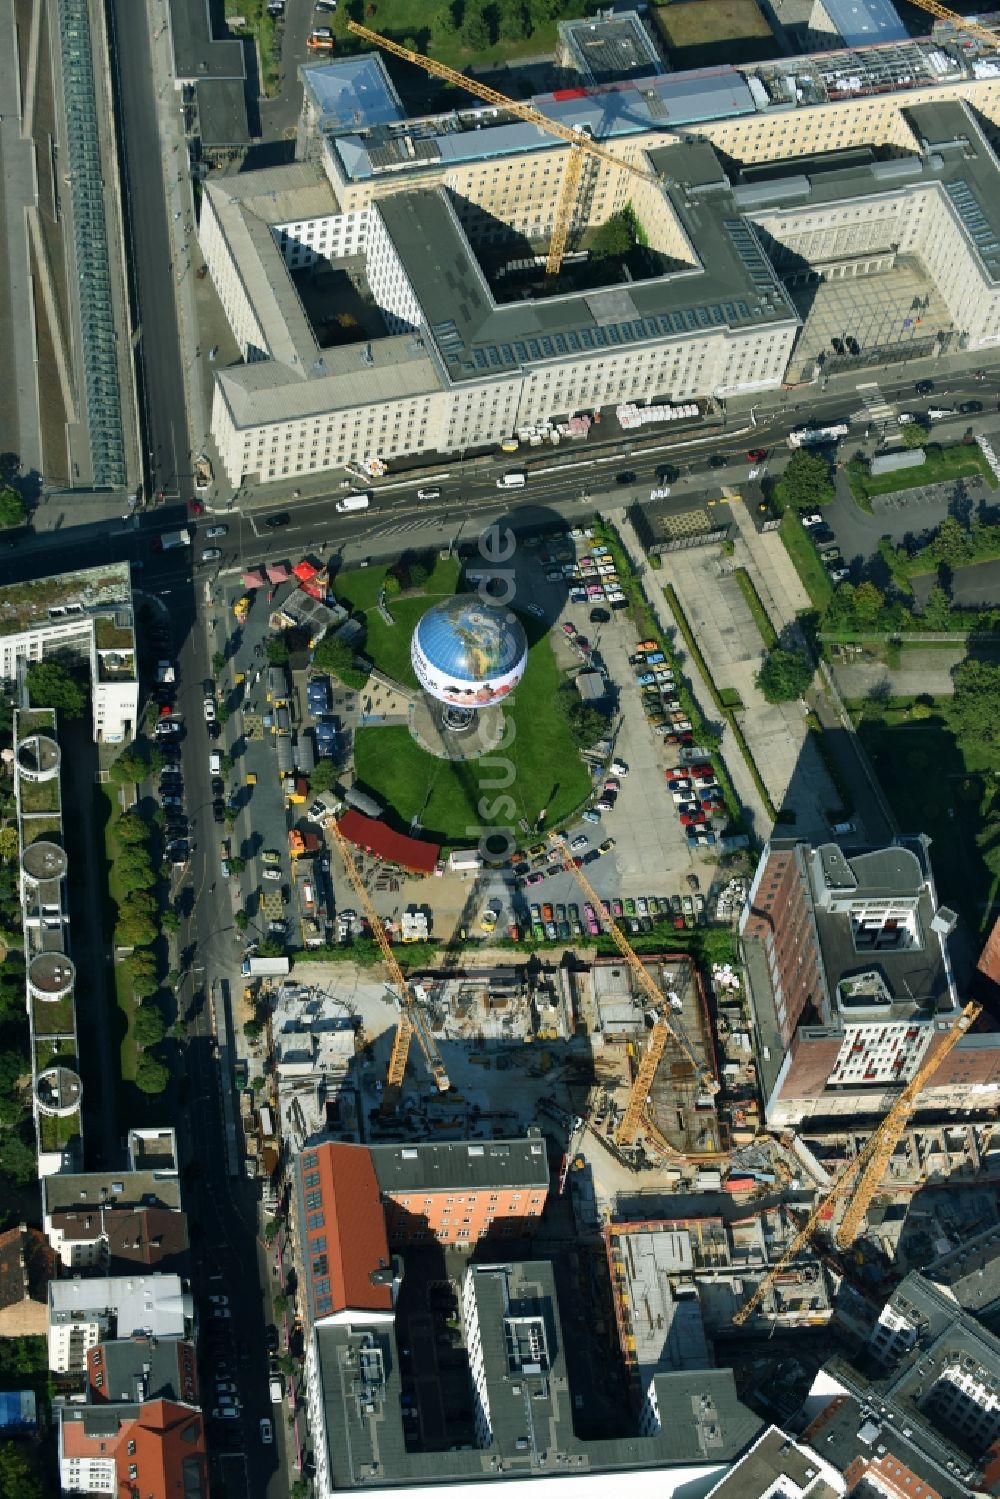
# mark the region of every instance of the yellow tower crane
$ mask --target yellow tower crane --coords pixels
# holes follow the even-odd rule
[[[994,50],[1000,50],[1000,38],[997,33],[974,21],[960,15],[942,5],[936,0],[914,0],[914,4],[926,12],[941,20],[949,22],[955,27],[966,32]]]
[[[647,182],[659,184],[660,180],[655,173],[628,163],[594,141],[585,131],[566,126],[550,118],[532,106],[512,99],[492,88],[460,72],[397,43],[354,21],[348,21],[347,30],[358,37],[493,105],[497,106],[544,131],[561,139],[573,148],[566,166],[560,190],[546,264],[546,273],[554,276],[560,269],[573,221],[584,156],[588,155]]]
[[[654,1009],[655,1020],[642,1056],[627,1104],[615,1136],[615,1144],[620,1147],[633,1145],[642,1125],[654,1129],[644,1118],[647,1098],[669,1038],[673,1037],[686,1056],[701,1087],[713,1095],[718,1092],[719,1084],[713,1073],[699,1059],[689,1039],[679,1027],[672,1023],[665,1008],[665,997],[613,918],[607,914],[601,899],[572,857],[563,837],[553,834],[550,839],[566,870],[575,880],[602,921]],[[656,1130],[657,1142],[670,1151],[671,1147]]]
[[[734,1325],[742,1326],[761,1302],[772,1284],[811,1236],[821,1222],[829,1219],[837,1202],[851,1189],[852,1194],[835,1237],[838,1248],[847,1249],[859,1235],[868,1208],[883,1179],[891,1158],[912,1113],[919,1095],[941,1063],[976,1020],[982,1008],[977,1003],[969,1002],[953,1026],[943,1035],[941,1043],[923,1063],[899,1095],[886,1115],[855,1156],[846,1166],[833,1186],[811,1212],[778,1261],[757,1286],[753,1294],[733,1316]]]
[[[338,849],[346,871],[364,911],[389,973],[399,1003],[399,1019],[388,1069],[382,1108],[384,1112],[391,1112],[395,1107],[404,1079],[411,1041],[415,1035],[439,1090],[444,1093],[450,1089],[450,1081],[433,1035],[396,958],[381,920],[355,867],[351,847],[343,836],[335,820],[330,818],[326,826]]]

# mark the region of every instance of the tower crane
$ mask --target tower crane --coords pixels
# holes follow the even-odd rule
[[[444,1093],[450,1089],[450,1081],[433,1035],[396,958],[382,922],[355,867],[351,848],[332,817],[325,825],[337,847],[349,878],[364,911],[389,973],[399,1007],[399,1017],[387,1074],[386,1085],[382,1103],[383,1112],[391,1112],[395,1107],[404,1079],[411,1041],[415,1036],[439,1090]]]
[[[546,275],[557,274],[561,266],[573,220],[585,154],[645,181],[658,185],[661,180],[655,173],[629,163],[597,143],[584,131],[561,124],[530,105],[512,99],[496,90],[449,67],[412,50],[352,20],[347,22],[347,30],[358,37],[489,103],[497,106],[544,131],[561,139],[573,148],[567,162],[560,190],[546,264]]]
[[[549,837],[565,868],[582,890],[596,913],[601,912],[604,925],[630,968],[638,984],[654,1008],[655,1020],[639,1065],[626,1108],[615,1135],[615,1144],[620,1147],[633,1145],[643,1123],[647,1097],[668,1042],[671,1036],[685,1054],[701,1087],[713,1095],[719,1091],[719,1084],[713,1073],[698,1058],[689,1039],[680,1028],[671,1022],[665,1009],[665,998],[613,918],[605,913],[603,902],[570,854],[564,839],[554,834]],[[664,1138],[656,1132],[659,1142]]]
[[[934,0],[912,0],[918,7],[940,20],[950,22],[954,27],[971,35],[995,51],[1000,49],[1000,37],[981,24],[956,13]]]
[[[858,1236],[867,1210],[882,1181],[887,1167],[911,1115],[919,1095],[933,1074],[980,1014],[981,1006],[970,1001],[932,1055],[927,1057],[897,1098],[888,1112],[852,1160],[848,1162],[833,1186],[813,1209],[776,1264],[770,1268],[751,1296],[733,1316],[734,1325],[742,1326],[761,1302],[772,1284],[811,1236],[821,1222],[829,1219],[837,1202],[851,1190],[851,1196],[841,1223],[834,1237],[839,1248],[848,1249]]]

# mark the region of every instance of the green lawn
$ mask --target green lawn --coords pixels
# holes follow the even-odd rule
[[[905,708],[887,710],[876,720],[866,714],[857,729],[903,833],[925,832],[933,839],[930,855],[937,887],[943,901],[958,909],[972,934],[979,933],[988,917],[993,878],[983,862],[975,838],[982,824],[981,809],[993,796],[993,778],[1000,770],[1000,756],[979,741],[963,746],[947,721],[947,705],[940,702],[938,717],[907,722]]]
[[[787,509],[782,516],[779,533],[815,609],[821,614],[825,612],[833,596],[833,585],[797,512]]]
[[[562,679],[547,636],[532,645],[525,675],[507,706],[515,734],[508,750],[497,756],[461,763],[439,760],[421,751],[404,726],[360,728],[355,737],[355,766],[358,779],[392,806],[404,827],[417,814],[425,830],[449,845],[466,846],[479,840],[475,829],[480,826],[515,827],[522,817],[533,825],[541,808],[548,806],[548,826],[555,826],[586,799],[591,779],[561,719],[550,708]],[[502,769],[490,760],[509,759],[515,772],[508,787]]]
[[[942,448],[932,444],[926,449],[927,457],[924,464],[892,473],[878,475],[860,474],[854,469],[845,470],[854,497],[860,503],[871,497],[964,477],[982,476],[990,488],[996,488],[998,481],[977,444],[959,444]]]
[[[411,688],[418,686],[410,661],[410,640],[416,624],[433,602],[442,597],[450,597],[455,593],[460,569],[457,559],[437,559],[432,574],[417,594],[389,596],[385,602],[396,624],[389,626],[378,611],[377,600],[385,581],[387,567],[371,568],[345,574],[337,578],[334,585],[336,597],[354,612],[365,616],[367,633],[364,651],[378,668],[395,680]]]

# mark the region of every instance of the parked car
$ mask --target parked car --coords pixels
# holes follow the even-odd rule
[[[214,539],[224,537],[228,532],[228,525],[222,524],[210,526],[204,533],[206,539]]]
[[[809,512],[801,515],[800,519],[803,526],[810,528],[823,525],[824,519],[821,513],[817,512]]]
[[[276,529],[285,527],[289,525],[291,521],[291,515],[287,512],[280,512],[266,518],[264,524],[271,529]]]

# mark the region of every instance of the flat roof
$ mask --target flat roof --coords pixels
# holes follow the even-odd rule
[[[660,74],[663,70],[658,54],[637,13],[631,10],[617,15],[560,22],[559,31],[573,60],[582,73],[596,84]]]
[[[193,1299],[177,1274],[154,1272],[146,1275],[86,1278],[77,1277],[51,1282],[49,1286],[50,1325],[64,1325],[75,1321],[102,1320],[114,1316],[119,1336],[128,1338],[137,1332],[166,1337],[182,1336],[194,1315]]]
[[[847,1484],[839,1472],[810,1449],[796,1442],[779,1429],[771,1426],[734,1466],[722,1481],[711,1489],[705,1499],[768,1499],[788,1493],[781,1480],[790,1480],[796,1494],[808,1495],[810,1499],[837,1499],[846,1493]]]
[[[577,354],[599,353],[650,341],[720,329],[800,322],[798,316],[749,223],[739,214],[712,147],[696,141],[651,152],[654,168],[664,178],[665,212],[673,211],[690,243],[690,265],[649,280],[503,305],[497,303],[444,191],[419,189],[379,200],[377,206],[407,274],[451,381],[516,374],[529,365]],[[691,203],[674,184],[685,184],[687,163],[702,171],[713,161],[720,192]]]
[[[963,1309],[979,1317],[989,1313],[1000,1299],[1000,1227],[992,1226],[981,1234],[968,1240],[928,1265],[925,1270],[926,1278],[954,1298]]]
[[[209,149],[248,145],[251,139],[248,120],[244,79],[240,78],[200,78],[195,87],[198,111],[199,133],[203,145]]]
[[[404,118],[404,110],[380,53],[368,53],[363,55],[334,61],[300,64],[299,73],[307,100],[318,113],[320,129],[327,131],[353,130],[396,122]]]
[[[500,1188],[546,1188],[550,1182],[545,1140],[540,1136],[508,1141],[440,1142],[413,1144],[376,1144],[371,1146],[371,1155],[380,1192],[394,1194],[435,1190],[494,1190]]]
[[[125,605],[131,608],[132,595],[129,563],[108,563],[103,565],[29,580],[0,587],[0,636],[50,625],[64,625],[76,619],[84,620],[103,610]]]
[[[193,82],[207,77],[245,79],[244,45],[238,38],[228,37],[217,39],[213,37],[211,18],[211,0],[171,0],[169,8],[170,35],[173,44],[175,77],[181,82]]]
[[[909,34],[890,0],[820,0],[824,9],[842,40],[849,46],[908,41]]]
[[[158,1206],[178,1210],[181,1205],[180,1181],[175,1171],[164,1173],[150,1171],[136,1171],[77,1173],[58,1173],[42,1179],[43,1212],[45,1216],[60,1212],[91,1216],[96,1207],[133,1208],[139,1206]]]

